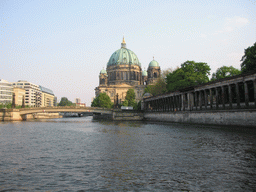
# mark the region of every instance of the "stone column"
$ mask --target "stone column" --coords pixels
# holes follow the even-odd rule
[[[245,94],[244,92],[245,96],[245,104],[246,108],[249,108],[249,101],[248,88],[247,82],[244,82],[244,88]]]
[[[190,112],[191,108],[191,102],[190,99],[191,101],[190,97],[190,93],[187,93],[187,97],[188,109]]]
[[[168,98],[165,98],[165,111],[168,111],[168,104],[169,106]]]
[[[179,104],[180,101],[179,98],[179,95],[176,96],[177,102],[177,112],[179,109],[180,102]]]
[[[204,93],[205,105],[205,109],[207,109],[208,101],[208,97],[206,89],[205,88]]]
[[[210,109],[214,108],[212,107],[213,103],[213,99],[212,88],[209,89],[210,93]]]
[[[168,106],[169,104],[167,96],[165,99],[165,111],[168,111]]]
[[[232,91],[230,83],[228,86],[229,98],[229,106],[231,110],[232,108]]]
[[[218,109],[219,105],[218,107],[219,102],[218,95],[218,88],[217,87],[215,88],[216,92],[215,97],[216,95],[216,109]]]
[[[176,109],[176,96],[173,96],[173,111],[177,110]]]
[[[174,111],[174,99],[172,95],[171,98],[171,111]]]
[[[173,111],[175,111],[175,96],[172,96],[172,101]]]
[[[197,91],[195,91],[195,103],[196,109],[197,111],[198,102]]]
[[[202,93],[200,89],[199,94],[199,109],[202,110]]]
[[[182,102],[182,110],[185,111],[185,103],[184,102],[185,98],[185,94],[182,94],[181,96],[182,100],[181,98]]]
[[[162,106],[163,110],[161,111],[166,111],[166,103],[165,98],[162,98],[162,104],[163,108]]]
[[[167,112],[171,111],[170,110],[170,97],[165,98],[167,99]]]
[[[236,94],[237,104],[237,108],[240,108],[240,99],[239,90],[239,86],[237,82],[236,85]]]
[[[182,109],[182,99],[180,94],[179,96],[179,111],[183,110]]]
[[[254,106],[256,109],[256,80],[253,81],[254,97]]]
[[[166,110],[166,99],[164,98],[162,98],[162,106],[163,110],[161,110],[165,112]]]
[[[178,112],[179,108],[179,96],[178,95],[174,97],[176,97],[176,109]]]
[[[222,96],[222,101],[223,109],[225,109],[225,95],[224,86],[221,86],[222,93],[221,98]]]

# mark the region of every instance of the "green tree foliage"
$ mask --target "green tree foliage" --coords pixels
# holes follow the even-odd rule
[[[208,75],[210,75],[210,67],[207,63],[199,62],[197,63],[193,61],[187,61],[180,65],[182,66],[171,73],[168,74],[166,79],[167,83],[167,90],[170,91],[175,91],[186,87],[193,86],[200,84],[205,83],[209,81]]]
[[[123,101],[122,106],[132,106],[136,111],[138,107],[135,99],[136,97],[134,89],[129,89],[126,94],[125,100]]]
[[[129,105],[134,99],[135,101],[135,97],[136,97],[134,89],[129,89],[126,94],[125,100],[129,101],[128,102]]]
[[[100,93],[93,101],[91,104],[92,107],[98,107],[111,108],[113,107],[113,103],[111,101],[110,97],[105,93]]]
[[[256,41],[253,46],[249,47],[246,49],[245,50],[244,55],[241,60],[242,61],[241,65],[241,69],[242,73],[246,73],[251,71],[256,70]]]
[[[226,77],[235,76],[233,75],[238,75],[242,72],[240,70],[233,67],[234,66],[227,67],[229,66],[222,66],[222,67],[217,69],[215,74],[214,72],[212,75],[211,81],[213,81],[221,79]]]
[[[172,69],[170,69],[166,70],[162,71],[162,72],[161,76],[157,79],[156,83],[152,85],[147,85],[145,89],[144,88],[144,93],[150,93],[154,96],[168,92],[167,91],[166,82],[165,78],[166,80],[166,75],[172,72]]]
[[[129,100],[125,100],[122,102],[122,106],[129,106],[128,101]]]
[[[12,103],[8,103],[4,104],[0,103],[0,109],[5,108],[9,109],[12,108]]]
[[[144,88],[144,93],[150,93],[154,96],[165,93],[166,92],[167,92],[166,84],[165,79],[161,78],[157,79],[156,83],[152,85],[147,85],[145,89]]]
[[[59,101],[58,106],[73,106],[74,104],[65,97],[62,97],[60,103]]]

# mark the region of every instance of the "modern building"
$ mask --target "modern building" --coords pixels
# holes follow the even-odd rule
[[[38,85],[28,82],[24,80],[19,80],[18,82],[14,82],[13,85],[13,87],[21,88],[25,89],[25,104],[26,106],[35,107],[40,107],[41,105],[41,91]]]
[[[57,97],[55,95],[54,99],[54,103],[53,106],[57,106]]]
[[[80,98],[76,98],[75,101],[76,106],[79,107],[86,107],[86,104],[85,103],[81,103],[81,99]]]
[[[23,102],[23,99],[25,99],[25,89],[17,87],[14,87],[13,90],[14,95],[12,95],[16,97],[14,98],[15,104],[15,106],[22,106]]]
[[[81,99],[80,98],[76,98],[75,101],[76,105],[78,103],[81,103]]]
[[[0,103],[3,104],[11,103],[12,102],[12,98],[13,90],[12,83],[9,82],[5,80],[1,79],[0,80]]]
[[[136,54],[132,51],[126,48],[126,43],[123,37],[123,40],[121,44],[121,48],[114,52],[111,56],[107,64],[106,71],[104,68],[100,71],[99,78],[99,86],[95,88],[95,95],[97,96],[101,93],[105,92],[110,98],[113,103],[118,95],[118,101],[121,102],[125,100],[126,93],[130,88],[134,89],[136,96],[136,100],[137,102],[141,100],[143,95],[144,89],[148,84],[153,84],[160,76],[161,71],[158,62],[153,59],[149,64],[147,71],[142,71],[141,64]]]
[[[41,91],[41,107],[56,106],[54,105],[55,103],[55,97],[53,91],[49,89],[42,86],[39,86],[39,87]]]

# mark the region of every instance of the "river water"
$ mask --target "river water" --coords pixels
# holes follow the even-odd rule
[[[251,128],[179,124],[144,122],[126,122],[96,121],[89,117],[70,118],[15,122],[0,122],[0,191],[256,191],[256,130]]]

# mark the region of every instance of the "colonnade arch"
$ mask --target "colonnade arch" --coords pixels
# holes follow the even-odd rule
[[[165,112],[172,111],[200,110],[217,110],[221,109],[224,110],[246,108],[256,108],[256,73],[247,76],[245,75],[240,75],[236,77],[227,78],[222,80],[205,84],[187,89],[177,91],[155,97],[145,98],[144,101],[144,110],[151,111],[161,111]]]

